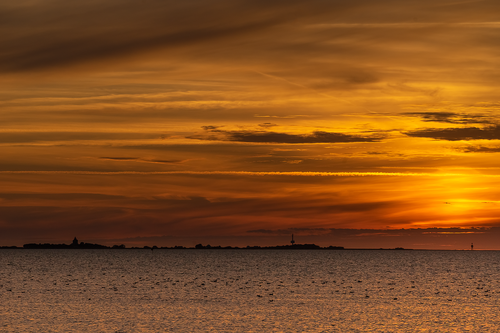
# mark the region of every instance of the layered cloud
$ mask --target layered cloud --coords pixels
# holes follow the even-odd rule
[[[323,143],[341,143],[364,142],[380,142],[384,137],[374,135],[368,136],[320,131],[315,131],[310,134],[294,134],[266,131],[252,131],[248,130],[240,131],[235,131],[223,130],[216,126],[203,126],[204,129],[211,134],[205,135],[197,135],[189,136],[188,138],[192,139],[216,141],[230,141],[258,143],[300,144]]]
[[[461,152],[462,151],[469,153],[496,153],[500,152],[500,147],[496,146],[495,147],[477,146],[470,146],[466,147],[458,148]]]
[[[495,125],[487,127],[483,128],[473,127],[453,128],[449,128],[439,129],[434,128],[405,132],[406,135],[413,137],[432,138],[432,139],[452,141],[467,140],[500,140],[500,125]]]
[[[74,1],[70,3],[58,0],[46,2],[32,2],[26,0],[0,6],[3,27],[1,42],[8,51],[0,56],[0,71],[4,73],[63,70],[69,66],[87,65],[86,70],[102,70],[104,64],[114,66],[125,63],[141,64],[144,57],[154,62],[166,58],[177,63],[188,57],[193,62],[219,64],[223,62],[240,68],[249,63],[251,69],[279,77],[284,74],[290,81],[316,89],[344,89],[359,85],[363,86],[381,82],[395,74],[383,70],[387,65],[384,60],[423,66],[426,70],[444,65],[451,57],[428,52],[434,48],[439,48],[443,51],[462,50],[461,56],[453,55],[451,62],[462,64],[471,57],[470,48],[461,48],[460,44],[487,50],[496,47],[490,43],[494,35],[497,4],[487,1],[481,2],[481,6],[472,6],[472,2],[447,1],[438,6],[429,1],[410,1],[395,6],[390,0],[374,2],[362,0],[347,3],[340,1],[293,1],[268,3],[263,1],[220,1],[215,7],[212,2],[201,0],[181,4],[150,0],[144,2],[107,0],[103,1]],[[462,42],[457,45],[447,41],[450,34]],[[478,62],[477,67],[486,65]],[[318,59],[322,66],[316,66]],[[408,56],[401,60],[400,55]]]
[[[153,133],[130,133],[125,132],[117,133],[102,132],[82,131],[24,131],[6,132],[0,132],[0,144],[34,143],[39,142],[61,142],[65,143],[75,141],[106,141],[111,140],[115,141],[122,140],[135,140],[158,139],[161,135]]]
[[[171,160],[151,159],[147,159],[136,157],[99,157],[100,160],[106,160],[122,162],[137,162],[148,163],[169,164],[180,164],[185,162],[188,160]]]
[[[293,25],[326,21],[343,13],[357,13],[364,17],[366,12],[361,5],[369,5],[362,0],[359,4],[347,4],[336,1],[329,3],[322,1],[311,1],[306,5],[299,1],[293,1],[269,3],[261,1],[222,1],[215,6],[209,1],[197,1],[193,3],[175,4],[152,0],[144,2],[107,0],[103,2],[87,2],[77,1],[69,3],[55,0],[45,3],[24,1],[2,6],[0,12],[3,18],[3,27],[10,29],[11,33],[2,39],[2,44],[11,51],[2,55],[0,69],[3,73],[51,69],[84,63],[115,59],[121,59],[155,51],[184,52],[195,46],[197,51],[204,49],[214,53],[221,45],[230,46],[240,44],[242,39],[252,43],[255,36],[263,37],[267,34],[283,34],[285,29],[291,29]]]
[[[404,113],[404,115],[417,117],[421,118],[425,122],[438,122],[454,124],[490,124],[491,122],[486,115],[469,115],[451,112],[413,112],[411,113]]]
[[[326,1],[198,0],[185,2],[156,0],[22,1],[0,3],[0,147],[0,238],[22,242],[64,241],[77,235],[94,242],[125,238],[136,244],[145,239],[182,240],[186,246],[202,242],[201,236],[224,240],[229,245],[267,244],[266,237],[282,237],[291,232],[321,236],[322,245],[330,245],[328,238],[338,234],[353,244],[366,245],[363,240],[397,238],[396,232],[380,230],[410,228],[445,228],[443,232],[454,232],[452,228],[493,228],[498,225],[498,162],[496,156],[500,137],[498,89],[500,85],[498,1],[404,1],[382,0]],[[413,245],[411,238],[428,237],[416,232],[400,238]]]

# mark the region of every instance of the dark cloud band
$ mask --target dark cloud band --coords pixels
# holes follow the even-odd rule
[[[454,141],[467,140],[500,140],[500,125],[483,128],[474,127],[456,128],[437,129],[433,128],[414,131],[406,132],[404,134],[411,137],[415,137],[430,138],[438,140]]]
[[[276,132],[260,131],[227,131],[218,129],[216,126],[204,126],[203,128],[211,134],[206,134],[189,136],[188,138],[193,139],[214,141],[218,140],[225,141],[230,141],[254,143],[272,143],[295,144],[329,143],[342,143],[365,142],[380,142],[385,137],[374,135],[376,136],[361,136],[350,134],[339,133],[320,131],[315,131],[310,134],[292,134]]]
[[[413,112],[411,113],[404,113],[405,116],[419,117],[422,121],[427,122],[436,122],[456,124],[490,124],[491,122],[483,115],[469,115],[451,112]]]

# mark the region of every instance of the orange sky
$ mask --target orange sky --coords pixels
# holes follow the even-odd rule
[[[129,245],[192,246],[198,243],[235,246],[288,244],[291,232],[299,242],[352,247],[389,247],[465,249],[474,241],[476,249],[498,249],[500,168],[499,62],[500,4],[496,1],[274,1],[167,1],[151,0],[49,1],[25,0],[0,4],[0,245],[20,245],[30,242],[70,242],[74,236],[86,242]]]

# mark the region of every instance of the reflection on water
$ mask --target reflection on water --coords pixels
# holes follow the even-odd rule
[[[500,252],[486,251],[346,251],[212,250],[17,250],[1,250],[0,258],[0,332],[66,332],[70,331],[113,332],[334,332],[468,331],[479,332],[495,331],[500,325],[497,309],[500,292]]]

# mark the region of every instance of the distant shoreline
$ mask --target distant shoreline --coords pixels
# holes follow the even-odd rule
[[[288,249],[283,249],[283,248],[268,246],[270,247],[235,247],[227,248],[223,247],[221,248],[215,247],[208,249],[197,249],[193,247],[185,247],[181,248],[171,247],[160,247],[153,249],[153,251],[160,250],[168,251],[169,250],[211,250],[215,251],[224,250],[266,250],[289,251],[307,250],[308,251],[404,251],[458,251],[462,252],[465,251],[470,252],[470,249],[406,249],[384,248],[353,248],[331,249],[324,247],[317,249],[298,248]],[[139,247],[129,247],[122,249],[113,249],[112,247],[100,248],[26,248],[19,246],[0,246],[0,251],[3,250],[114,250],[147,250],[152,251],[151,247],[147,248]],[[500,251],[499,249],[475,249],[471,252],[478,251],[482,252],[489,251]]]
[[[0,246],[0,250],[5,249],[66,249],[71,250],[94,249],[130,250],[169,250],[324,250],[351,250],[372,251],[376,250],[381,251],[412,251],[416,250],[421,251],[469,251],[474,250],[471,242],[471,249],[433,249],[429,248],[425,249],[416,249],[399,247],[391,248],[346,248],[342,246],[336,246],[332,245],[324,247],[314,244],[297,244],[294,239],[294,235],[292,233],[291,244],[283,245],[266,246],[248,245],[243,247],[235,246],[215,246],[198,244],[193,247],[187,247],[178,245],[170,247],[146,246],[139,247],[135,246],[131,247],[127,247],[123,244],[110,246],[98,244],[81,242],[75,237],[70,244],[61,243],[57,244],[47,243],[29,243],[22,246]],[[475,249],[482,251],[499,251],[500,249]]]
[[[288,245],[282,246],[257,246],[235,247],[228,246],[224,247],[220,246],[200,247],[185,247],[181,246],[167,247],[152,247],[148,246],[140,247],[121,247],[100,245],[97,247],[74,247],[64,244],[26,244],[27,246],[20,247],[18,246],[0,246],[0,250],[18,250],[47,249],[52,250],[56,249],[61,250],[130,250],[148,250],[150,251],[163,250],[243,250],[298,250],[333,251],[338,250],[349,251],[355,250],[358,251],[471,251],[470,249],[414,249],[397,247],[399,248],[347,248],[338,246],[322,247],[319,246],[313,247],[302,246],[312,244],[297,244],[293,246]],[[473,251],[500,251],[500,250],[490,249],[474,249]]]
[[[295,244],[287,245],[265,246],[247,246],[243,247],[233,246],[215,246],[198,244],[193,247],[176,246],[170,247],[147,246],[139,247],[127,247],[123,244],[110,246],[105,245],[80,242],[75,238],[71,244],[32,243],[26,244],[22,246],[0,246],[0,250],[7,249],[21,250],[30,249],[53,249],[76,250],[96,249],[109,250],[148,250],[152,251],[159,250],[319,250],[323,251],[332,250],[349,250],[372,251],[471,251],[471,249],[415,249],[399,247],[393,248],[346,248],[342,246],[332,246],[324,247],[314,244]],[[475,249],[475,251],[500,251],[498,250],[493,250]]]
[[[102,249],[125,250],[135,249],[154,250],[180,250],[178,249],[187,250],[242,250],[255,249],[259,250],[263,249],[286,250],[298,250],[302,249],[315,250],[344,250],[344,247],[338,246],[321,247],[314,244],[301,244],[270,246],[252,246],[240,247],[224,246],[226,247],[205,245],[199,244],[194,247],[175,246],[173,247],[162,247],[154,246],[132,247],[128,248],[124,245],[119,245],[107,246],[98,244],[82,243],[76,244],[74,243],[69,245],[65,244],[34,243],[26,244],[21,247],[15,246],[1,246],[0,249],[69,249],[73,250],[90,249]]]

